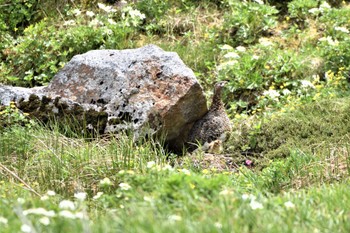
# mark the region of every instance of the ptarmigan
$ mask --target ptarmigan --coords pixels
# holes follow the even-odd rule
[[[206,115],[202,118],[195,122],[189,134],[189,140],[188,140],[191,145],[200,143],[198,144],[204,145],[204,149],[209,146],[210,148],[210,143],[214,141],[219,140],[222,142],[227,139],[232,128],[230,120],[225,111],[224,105],[221,99],[221,94],[223,88],[227,82],[225,81],[221,81],[216,83],[214,88],[214,92],[211,105]]]

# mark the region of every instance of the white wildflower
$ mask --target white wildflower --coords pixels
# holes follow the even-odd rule
[[[296,206],[290,201],[288,201],[284,203],[284,206],[287,208],[293,208]]]
[[[95,13],[91,11],[87,11],[86,14],[87,16],[92,17],[96,14]]]
[[[142,20],[146,18],[145,15],[146,14],[141,13],[139,10],[135,9],[129,9],[128,14],[129,12],[129,15],[133,18],[138,18]]]
[[[169,217],[168,215],[168,220],[171,221],[175,222],[176,221],[181,221],[182,219],[182,217],[178,215],[170,215]]]
[[[167,164],[163,166],[162,169],[164,171],[173,171],[174,169],[171,165]]]
[[[224,55],[225,58],[239,59],[240,57],[237,53],[233,52],[230,52]]]
[[[94,201],[95,200],[100,198],[103,194],[103,192],[99,192],[94,196],[93,197]]]
[[[180,172],[184,173],[184,174],[189,176],[190,174],[191,176],[191,172],[189,170],[185,169],[180,169]]]
[[[119,186],[121,190],[127,190],[131,189],[131,186],[129,184],[125,183],[120,183]]]
[[[146,167],[150,169],[154,167],[155,167],[156,163],[155,161],[151,161],[147,162],[147,163]]]
[[[219,49],[224,50],[234,50],[232,49],[234,48],[229,45],[226,44],[220,47],[222,48]]]
[[[43,217],[39,219],[39,222],[44,225],[47,226],[50,224],[50,219],[47,217]]]
[[[69,21],[64,21],[63,25],[66,26],[71,26],[76,24],[77,23],[73,20],[67,20]]]
[[[349,33],[349,30],[345,27],[336,27],[334,28],[336,31],[340,31],[345,33]]]
[[[233,191],[228,189],[225,189],[223,190],[218,194],[224,196],[232,195],[233,193]]]
[[[103,22],[102,22],[97,19],[92,19],[94,20],[90,21],[89,26],[98,26],[103,25]]]
[[[23,211],[23,215],[27,215],[31,214],[38,215],[42,215],[48,217],[54,217],[56,215],[54,211],[52,210],[49,211],[43,208],[31,208],[33,209],[28,209]]]
[[[17,200],[18,204],[22,204],[21,205],[25,203],[25,200],[22,198],[17,198]]]
[[[110,6],[106,6],[106,5],[102,3],[99,3],[97,4],[99,8],[108,13],[112,12],[116,12],[117,11]]]
[[[253,0],[259,4],[263,5],[265,3],[261,0]]]
[[[329,9],[332,7],[325,1],[320,5],[320,9],[324,10],[325,9]]]
[[[114,25],[118,24],[113,20],[114,19],[108,18],[108,20],[107,20],[109,24]]]
[[[55,196],[56,195],[55,191],[49,190],[47,192],[48,197],[49,196]]]
[[[282,91],[283,95],[287,95],[291,94],[291,91],[288,89],[283,89]]]
[[[240,197],[244,200],[255,200],[256,198],[257,197],[252,194],[244,194]]]
[[[107,186],[112,185],[112,183],[110,179],[106,177],[106,179],[105,177],[102,181],[101,179],[99,183],[101,183],[99,184],[103,186]]]
[[[245,52],[246,50],[247,49],[243,46],[240,46],[236,47],[236,50],[240,52]]]
[[[29,233],[33,232],[31,227],[29,225],[25,224],[24,223],[21,227],[21,231],[25,233]]]
[[[75,219],[76,217],[76,215],[70,211],[68,210],[63,210],[59,212],[59,216],[70,219]]]
[[[266,38],[261,38],[260,37],[259,42],[262,46],[268,47],[273,45],[273,42]]]
[[[74,197],[80,201],[84,201],[86,199],[87,195],[87,193],[83,192],[77,192],[79,193],[75,193],[74,196]]]
[[[8,223],[8,219],[7,219],[4,217],[0,216],[0,224],[2,224],[7,225]]]
[[[72,201],[68,200],[64,200],[59,203],[59,208],[62,209],[67,209],[74,210],[76,208],[74,203]]]
[[[143,197],[144,201],[149,202],[151,202],[149,203],[153,202],[153,198],[152,197],[144,196],[144,199]]]
[[[43,201],[50,199],[49,198],[49,196],[47,195],[43,195],[43,196],[39,198]]]
[[[72,12],[74,15],[79,16],[81,13],[82,12],[78,9],[74,9]]]
[[[256,55],[253,55],[252,58],[252,60],[258,60],[260,57]]]
[[[306,80],[301,80],[300,82],[302,87],[305,88],[310,88],[314,89],[315,87],[310,81]]]
[[[250,207],[254,210],[259,209],[263,209],[263,205],[260,203],[254,200],[251,200],[250,205]]]
[[[338,45],[340,43],[336,40],[332,40],[334,39],[330,36],[326,36],[328,37],[323,37],[318,40],[320,41],[324,41],[328,43],[329,45],[334,46]]]
[[[75,212],[75,217],[78,219],[84,219],[85,217],[84,213],[82,212],[77,212],[76,214]]]
[[[278,91],[274,90],[267,90],[269,91],[264,91],[263,94],[264,95],[270,98],[275,100],[278,99],[278,98],[280,95]]]
[[[215,222],[214,225],[216,228],[221,229],[222,228],[222,224],[219,222]]]
[[[307,11],[310,13],[316,15],[320,13],[321,12],[319,8],[312,8]]]

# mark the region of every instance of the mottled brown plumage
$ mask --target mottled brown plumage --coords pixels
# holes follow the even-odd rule
[[[223,102],[222,103],[221,96],[222,90],[226,82],[222,81],[216,84],[214,88],[214,93],[211,105],[209,110],[207,114],[202,118],[195,123],[192,128],[189,135],[189,143],[194,144],[200,143],[201,144],[209,143],[213,141],[218,139],[222,141],[226,140],[231,129],[231,125],[230,120],[226,113]]]

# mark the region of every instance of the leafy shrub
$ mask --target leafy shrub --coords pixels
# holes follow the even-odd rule
[[[262,4],[255,2],[245,2],[234,0],[226,0],[225,3],[228,9],[225,13],[224,17],[225,21],[223,26],[224,30],[224,41],[229,44],[233,44],[235,46],[242,44],[250,44],[256,42],[260,36],[267,32],[270,29],[276,26],[277,22],[277,16],[278,10],[274,7],[268,5]]]
[[[294,51],[278,48],[276,44],[266,39],[261,39],[260,43],[247,49],[241,46],[234,48],[227,46],[222,47],[224,55],[221,63],[218,67],[218,73],[219,79],[228,80],[228,87],[229,93],[226,98],[231,99],[231,111],[235,111],[237,105],[239,111],[249,111],[252,109],[259,109],[264,108],[273,103],[279,104],[279,100],[286,99],[292,94],[301,96],[314,88],[312,83],[306,79],[310,79],[312,75],[316,73],[317,67],[312,68],[312,60],[305,55],[295,53]]]
[[[294,0],[289,3],[288,4],[288,12],[291,18],[295,20],[297,23],[302,25],[303,26],[304,26],[306,18],[310,15],[309,9],[310,11],[310,9],[318,7],[319,1],[320,0]]]
[[[131,33],[141,22],[144,16],[140,12],[129,7],[119,11],[100,3],[100,13],[95,13],[89,10],[84,16],[78,8],[68,12],[68,20],[55,25],[50,21],[45,19],[34,25],[29,26],[24,32],[23,36],[18,38],[16,42],[16,46],[9,48],[10,52],[6,59],[9,68],[11,67],[10,73],[2,73],[0,76],[6,77],[10,79],[18,85],[29,86],[42,85],[50,81],[60,68],[75,55],[94,49],[107,48],[125,48],[129,42],[129,37]]]

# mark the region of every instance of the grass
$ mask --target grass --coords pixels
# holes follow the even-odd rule
[[[233,171],[220,171],[204,168],[193,170],[188,166],[175,163],[171,166],[166,158],[174,156],[164,151],[157,141],[145,140],[141,143],[135,143],[131,136],[123,135],[108,140],[100,139],[86,141],[81,138],[68,138],[56,130],[48,130],[42,126],[34,125],[30,129],[22,127],[13,127],[5,129],[0,135],[0,222],[3,232],[12,232],[25,231],[28,225],[35,232],[143,232],[322,232],[345,232],[349,231],[348,217],[350,197],[347,191],[349,187],[349,145],[346,141],[320,146],[311,153],[306,153],[296,148],[292,150],[288,158],[271,160],[261,171],[242,166]],[[70,200],[75,208],[61,206],[63,200]],[[86,198],[78,196],[85,192]]]

